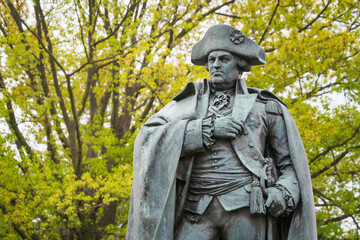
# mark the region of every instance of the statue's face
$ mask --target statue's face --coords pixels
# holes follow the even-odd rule
[[[239,74],[239,70],[237,66],[237,61],[234,55],[226,51],[214,51],[209,54],[208,59],[208,64],[207,68],[209,72],[209,78],[210,84],[213,89],[222,91],[234,88]]]

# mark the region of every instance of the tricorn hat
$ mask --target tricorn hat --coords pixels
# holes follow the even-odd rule
[[[216,25],[209,28],[202,39],[197,43],[193,47],[191,56],[191,60],[193,64],[202,66],[206,64],[209,53],[213,51],[220,50],[227,51],[232,53],[246,60],[249,64],[254,65],[262,65],[266,63],[265,57],[265,53],[264,49],[255,42],[247,37],[240,31],[234,28],[227,25]]]

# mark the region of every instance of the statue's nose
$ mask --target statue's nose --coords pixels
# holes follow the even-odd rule
[[[217,59],[215,59],[213,66],[213,67],[218,68],[222,67],[221,66],[220,61]]]

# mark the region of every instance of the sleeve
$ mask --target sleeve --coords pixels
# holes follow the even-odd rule
[[[203,141],[202,136],[202,125],[203,119],[201,118],[202,119],[190,120],[188,123],[185,130],[184,139],[182,150],[182,154],[180,155],[184,156],[193,153],[204,151]]]
[[[182,157],[187,155],[205,151],[204,147],[208,148],[216,141],[212,138],[212,134],[214,126],[214,117],[211,115],[204,118],[189,121],[186,127],[184,137],[184,141],[182,149]]]
[[[272,157],[278,170],[279,176],[278,180],[276,182],[275,187],[282,191],[284,197],[287,202],[288,207],[288,211],[293,211],[298,204],[300,199],[300,190],[296,175],[290,155],[289,147],[286,130],[285,122],[283,117],[281,108],[277,102],[273,101],[269,101],[266,105],[267,118],[268,124],[268,133],[267,142]]]

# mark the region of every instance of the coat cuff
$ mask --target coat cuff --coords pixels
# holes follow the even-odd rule
[[[294,211],[296,206],[295,205],[294,200],[289,192],[281,185],[276,185],[275,188],[279,189],[281,191],[283,199],[285,200],[286,204],[286,211],[284,215],[286,216],[290,213]]]
[[[202,134],[203,144],[209,149],[215,142],[215,141],[212,137],[213,132],[214,128],[214,122],[215,118],[214,115],[211,115],[203,119],[202,124]]]
[[[202,136],[202,119],[198,119],[194,120],[190,120],[187,125],[185,131],[184,141],[183,146],[183,154],[181,155],[204,151],[203,141]]]
[[[293,209],[295,209],[298,204],[300,200],[300,190],[298,182],[295,176],[293,177],[280,176],[279,180],[277,181],[276,185],[279,186],[283,187],[284,189],[288,194],[285,195],[289,195],[293,201]]]

